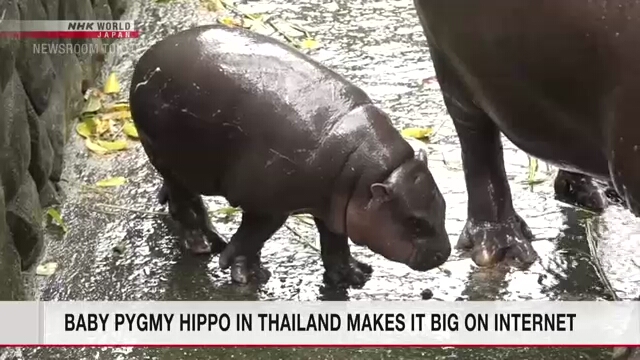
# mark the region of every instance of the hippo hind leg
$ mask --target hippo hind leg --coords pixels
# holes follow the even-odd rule
[[[514,265],[525,268],[536,260],[537,255],[530,242],[533,238],[533,234],[523,219],[514,211],[512,197],[504,166],[503,151],[499,129],[487,113],[476,105],[465,84],[444,54],[435,45],[430,43],[430,51],[441,88],[446,108],[453,120],[460,143],[468,198],[468,218],[457,245],[457,249],[472,249],[471,258],[478,266],[489,266],[500,262],[508,258],[516,261]]]
[[[596,213],[602,213],[607,205],[607,200],[604,192],[590,176],[571,172],[563,170],[559,170],[554,182],[554,186],[556,199],[568,204],[581,207]]]
[[[191,192],[177,182],[172,180],[164,175],[164,182],[158,194],[158,199],[161,204],[169,203],[169,211],[173,220],[177,222],[182,233],[183,246],[194,254],[220,253],[225,248],[227,244],[217,232],[213,226],[208,216],[206,208],[201,196]]]
[[[358,261],[351,255],[347,236],[336,234],[330,231],[323,221],[318,218],[314,218],[315,223],[320,235],[321,257],[325,268],[324,281],[331,286],[340,286],[344,285],[349,286],[360,287],[364,285],[372,271],[372,267],[367,264]]]
[[[231,267],[231,276],[233,281],[243,284],[247,283],[254,277],[261,274],[260,269],[260,254],[265,242],[283,225],[288,217],[286,214],[263,214],[245,211],[242,215],[241,223],[238,229],[231,239],[228,245],[221,255],[219,261],[220,269],[226,269]],[[264,277],[269,277],[266,273]]]

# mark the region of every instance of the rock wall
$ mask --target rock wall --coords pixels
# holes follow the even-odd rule
[[[56,204],[61,200],[58,185],[62,173],[64,145],[71,132],[73,120],[82,108],[82,84],[92,83],[98,75],[105,54],[94,52],[60,52],[56,54],[44,54],[35,50],[37,44],[51,44],[68,43],[78,45],[85,43],[101,44],[102,39],[79,40],[37,39],[12,39],[0,37],[0,300],[21,300],[27,297],[21,273],[32,266],[38,259],[43,247],[43,208]],[[5,0],[0,3],[0,19],[11,20],[103,20],[118,19],[124,12],[127,0]]]

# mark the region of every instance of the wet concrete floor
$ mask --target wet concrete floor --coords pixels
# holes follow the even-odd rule
[[[64,237],[55,229],[48,230],[49,244],[43,261],[56,261],[60,267],[52,277],[37,280],[37,298],[47,300],[420,300],[423,289],[432,289],[434,299],[424,302],[444,300],[579,300],[612,299],[612,290],[620,299],[635,299],[640,294],[640,262],[638,249],[640,222],[619,206],[614,204],[601,217],[560,203],[553,199],[553,170],[542,165],[538,177],[550,179],[532,187],[527,184],[528,157],[505,140],[505,157],[516,209],[534,231],[540,260],[526,271],[502,268],[478,269],[466,255],[454,251],[449,261],[439,269],[418,274],[401,264],[392,263],[366,249],[352,247],[354,256],[374,266],[373,276],[363,288],[337,292],[322,287],[323,270],[317,250],[317,235],[314,228],[292,218],[264,247],[263,262],[272,275],[266,284],[241,286],[231,283],[228,271],[218,270],[217,257],[198,259],[179,252],[166,214],[167,209],[157,205],[156,194],[162,182],[137,143],[133,149],[106,158],[90,155],[75,134],[67,149],[64,187],[68,197],[62,212],[69,231]],[[378,105],[389,113],[399,129],[409,126],[433,126],[437,132],[427,147],[432,171],[447,202],[447,228],[454,245],[466,218],[466,195],[458,142],[435,81],[429,81],[435,74],[411,0],[383,1],[360,0],[312,1],[261,0],[248,2],[252,13],[268,13],[306,27],[323,46],[309,54],[361,86]],[[220,349],[112,349],[78,348],[74,349],[10,349],[0,354],[0,360],[20,359],[388,359],[610,359],[609,349]],[[116,71],[122,81],[123,97],[127,96],[129,79],[134,63],[149,45],[176,31],[215,21],[217,15],[203,10],[196,0],[177,0],[164,5],[147,0],[135,0],[126,16],[141,23],[143,36],[138,40],[121,40],[135,50],[111,56],[105,72]],[[83,186],[111,176],[125,176],[129,183],[104,194],[87,191]],[[229,238],[238,225],[236,215],[225,219],[217,217],[216,227]],[[586,236],[586,223],[594,230],[596,248],[591,251]],[[223,199],[207,198],[211,211],[228,205]],[[593,266],[597,257],[610,286]],[[114,247],[125,250],[114,253]]]

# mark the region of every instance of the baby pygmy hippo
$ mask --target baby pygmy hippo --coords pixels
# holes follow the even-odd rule
[[[272,38],[241,29],[216,24],[194,28],[171,35],[150,47],[136,65],[130,88],[131,113],[149,160],[165,180],[159,197],[162,204],[168,201],[171,216],[180,226],[184,245],[194,253],[221,253],[219,263],[222,269],[231,267],[232,279],[245,284],[260,262],[260,249],[294,212],[312,214],[320,235],[321,255],[325,269],[325,281],[356,286],[364,284],[372,267],[355,260],[350,253],[348,238],[393,261],[404,263],[416,271],[426,271],[444,263],[450,255],[451,247],[445,226],[445,202],[428,168],[427,157],[423,150],[416,153],[393,126],[387,115],[374,105],[364,92],[341,76],[298,51]],[[242,208],[241,225],[227,244],[210,222],[201,196],[223,196],[231,205]]]

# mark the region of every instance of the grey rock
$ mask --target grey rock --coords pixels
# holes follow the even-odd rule
[[[68,0],[60,2],[60,16],[64,19],[96,20],[96,17],[90,0]],[[82,51],[76,54],[81,65],[83,75],[81,80],[87,79],[90,80],[94,79],[98,75],[99,69],[99,65],[96,64],[96,59],[101,57],[94,51]],[[101,39],[72,39],[67,42],[77,46],[82,46],[82,45],[95,47],[100,51],[102,47],[102,43]],[[102,58],[105,56],[102,53]]]
[[[111,8],[109,4],[108,0],[92,0],[93,7],[95,15],[97,19],[106,20],[113,20]]]
[[[18,51],[19,41],[13,39],[2,37],[0,40],[0,91],[3,90],[13,75],[15,60]],[[0,14],[4,13],[4,18],[8,20],[15,20],[20,19],[16,0],[7,0],[4,4],[0,3]]]
[[[38,115],[44,111],[48,104],[53,81],[56,75],[49,57],[49,55],[36,52],[36,45],[43,43],[42,39],[22,39],[20,43],[18,54],[19,61],[15,64],[26,92],[34,108]],[[46,20],[47,16],[46,11],[39,0],[25,0],[19,3],[20,14],[22,19],[33,20]]]
[[[20,266],[20,259],[14,245],[10,231],[6,221],[4,197],[4,193],[0,190],[0,281],[0,301],[21,300],[25,300],[25,292],[21,277]],[[0,188],[2,184],[0,180]]]
[[[64,164],[64,148],[73,127],[73,121],[80,111],[83,104],[81,84],[94,81],[104,60],[100,39],[54,40],[44,40],[0,38],[0,300],[21,300],[33,295],[24,281],[22,273],[36,263],[44,248],[43,223],[43,208],[58,204],[62,196],[59,185]],[[113,9],[118,9],[118,17],[122,15],[126,1],[92,0],[0,0],[0,14],[11,20],[112,19]],[[45,54],[34,51],[36,44],[50,44],[56,42],[83,46],[96,45],[98,50],[52,54]]]
[[[113,19],[120,19],[126,10],[127,0],[108,0],[110,6]]]
[[[22,271],[30,268],[38,258],[41,252],[43,244],[43,233],[42,229],[43,219],[43,212],[40,205],[40,200],[35,183],[29,174],[25,174],[17,195],[12,201],[7,204],[6,213],[6,219],[10,230],[14,238],[14,244],[22,260],[21,265]]]
[[[2,181],[4,189],[5,201],[10,202],[15,197],[27,171],[31,156],[31,152],[29,130],[25,106],[24,91],[16,71],[10,80],[0,98],[0,141],[0,178]]]

